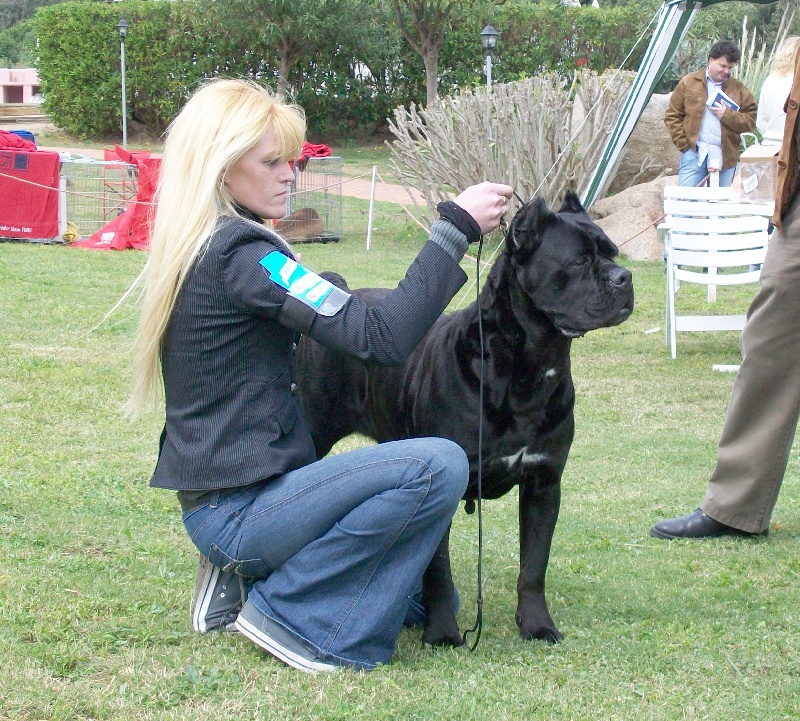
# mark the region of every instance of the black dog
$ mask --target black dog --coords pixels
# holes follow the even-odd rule
[[[590,218],[575,195],[568,192],[558,213],[553,213],[541,199],[521,208],[511,223],[502,255],[496,261],[480,294],[484,339],[483,497],[498,498],[519,484],[520,558],[516,620],[523,638],[555,642],[563,638],[550,616],[545,599],[545,576],[560,503],[560,481],[574,435],[574,392],[570,363],[571,340],[593,329],[616,325],[629,318],[634,303],[631,273],[613,262],[618,248]],[[362,433],[381,442],[411,437],[442,436],[460,444],[470,460],[470,481],[465,500],[477,498],[479,385],[481,369],[477,304],[440,318],[401,368],[369,367],[304,338],[298,350],[300,394],[319,458],[328,453],[335,442],[352,433]],[[427,570],[423,582],[423,602],[427,618],[423,639],[427,644],[463,644],[455,619],[447,535]],[[387,291],[369,289],[354,291],[368,303],[377,303]]]

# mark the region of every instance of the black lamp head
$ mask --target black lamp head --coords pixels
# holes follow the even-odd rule
[[[487,54],[491,54],[496,47],[498,38],[500,33],[491,25],[487,25],[480,33],[480,38],[482,47]]]

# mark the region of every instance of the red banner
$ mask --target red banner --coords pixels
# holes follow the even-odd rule
[[[46,239],[58,236],[59,153],[50,152],[26,152],[7,149],[0,151],[0,237],[27,239]]]

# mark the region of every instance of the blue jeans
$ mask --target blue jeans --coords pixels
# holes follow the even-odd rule
[[[708,176],[707,161],[707,157],[702,164],[698,165],[698,153],[694,150],[690,149],[681,153],[679,169],[679,186],[685,186],[696,187]],[[727,187],[731,185],[735,171],[735,167],[719,171],[719,187]],[[707,181],[702,185],[708,185]]]
[[[209,502],[183,513],[183,522],[195,546],[215,565],[254,579],[248,599],[259,611],[288,630],[322,660],[366,670],[389,661],[409,607],[409,598],[420,588],[423,573],[447,529],[468,482],[468,461],[460,446],[441,438],[423,438],[381,444],[326,458],[286,474],[256,488],[239,488],[212,493]]]

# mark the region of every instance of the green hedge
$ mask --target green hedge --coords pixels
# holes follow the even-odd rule
[[[38,39],[38,68],[45,100],[45,109],[57,125],[81,136],[102,136],[120,132],[121,122],[120,44],[116,24],[124,16],[131,26],[126,43],[126,75],[129,125],[135,129],[138,123],[152,133],[162,132],[194,88],[205,78],[219,74],[256,77],[275,83],[278,54],[255,50],[252,29],[221,21],[213,0],[163,1],[127,0],[114,4],[69,2],[39,9],[33,21]],[[423,61],[402,42],[382,0],[375,0],[374,35],[346,46],[333,40],[310,43],[308,53],[293,67],[290,81],[298,102],[306,108],[311,135],[349,137],[378,129],[394,107],[425,99]],[[489,21],[502,32],[493,67],[496,82],[511,81],[550,70],[568,74],[582,64],[599,71],[619,65],[651,15],[657,0],[627,6],[603,8],[567,8],[555,2],[534,3],[524,0],[509,0],[504,6],[491,5]],[[477,34],[486,22],[486,9],[458,9],[440,56],[441,94],[483,82],[482,55]],[[356,68],[367,66],[371,72],[364,81],[355,77]],[[642,43],[626,67],[634,67],[645,47]]]
[[[116,24],[124,16],[131,26],[126,41],[126,80],[129,124],[139,124],[156,133],[163,131],[195,87],[204,79],[218,75],[257,77],[274,87],[277,76],[277,53],[268,57],[252,48],[245,27],[238,36],[216,16],[214,3],[207,0],[187,0],[180,2],[129,0],[111,5],[96,3],[70,2],[41,9],[33,20],[39,41],[38,66],[47,112],[57,125],[81,136],[100,136],[118,132],[121,125],[121,91],[120,46]],[[385,119],[392,107],[407,100],[406,90],[413,82],[390,82],[381,70],[401,59],[399,53],[367,60],[378,72],[372,82],[362,83],[353,78],[352,55],[343,55],[335,49],[312,45],[309,54],[292,69],[297,101],[306,108],[312,133],[350,133],[361,128],[370,133]]]
[[[139,123],[154,132],[161,131],[186,100],[189,88],[195,87],[209,69],[207,59],[202,51],[202,36],[195,35],[189,3],[149,2],[142,0],[129,0],[124,3],[65,3],[40,9],[34,19],[39,45],[38,71],[45,100],[44,109],[57,125],[80,136],[101,136],[118,132],[121,125],[121,54],[117,23],[123,15],[131,27],[125,43],[128,116],[132,123]]]
[[[35,43],[35,35],[32,20],[24,20],[8,28],[0,29],[0,67],[31,67],[35,60],[35,55],[33,51]]]
[[[525,0],[509,0],[503,5],[493,7],[488,20],[500,33],[498,47],[493,59],[493,78],[495,82],[510,82],[546,72],[556,72],[569,77],[579,67],[585,66],[600,73],[609,68],[619,67],[660,3],[656,0],[645,0],[634,5],[595,8],[587,7],[564,7],[555,0],[533,4]],[[447,36],[439,59],[445,82],[439,89],[442,94],[452,88],[473,86],[483,81],[483,58],[477,33],[486,23],[486,18],[477,12],[457,19],[451,32]],[[649,40],[648,36],[637,46],[624,68],[636,70]]]

